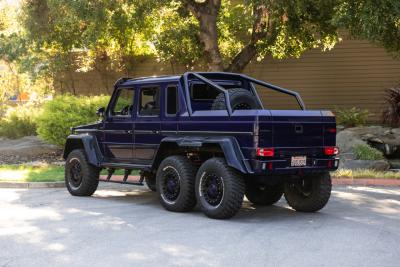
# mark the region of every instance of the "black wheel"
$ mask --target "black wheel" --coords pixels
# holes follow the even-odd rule
[[[256,205],[270,205],[274,204],[280,200],[283,194],[284,189],[284,185],[285,184],[281,183],[274,185],[265,185],[259,184],[253,181],[246,181],[246,189],[245,194],[247,199],[251,202]]]
[[[147,186],[151,191],[156,192],[156,175],[152,172],[145,171],[141,171],[140,174],[141,177],[144,177],[144,180]]]
[[[313,174],[309,174],[304,177],[300,179],[292,180],[285,183],[284,192],[285,197],[287,202],[291,207],[297,211],[308,212],[314,212],[319,210],[323,208],[327,203],[330,197],[332,185],[331,178],[329,173],[317,173]]]
[[[233,217],[240,209],[243,201],[245,186],[243,177],[239,172],[228,166],[223,158],[211,158],[203,163],[199,169],[196,176],[196,194],[197,202],[199,203],[202,210],[208,217],[218,219],[225,219]]]
[[[179,212],[184,212],[189,211],[196,205],[196,201],[194,193],[194,185],[196,168],[186,157],[180,156],[170,156],[162,161],[158,169],[156,177],[156,186],[160,201],[164,208],[170,211]]]
[[[155,192],[157,191],[156,188],[156,178],[153,176],[150,177],[146,176],[145,179],[144,179],[147,186],[151,191]]]
[[[248,90],[241,88],[235,88],[233,89],[229,89],[228,91],[231,104],[232,108],[232,110],[240,110],[259,109],[261,108],[254,95]],[[212,110],[226,110],[225,95],[222,93],[218,95],[214,101],[212,106]]]
[[[67,188],[71,195],[78,196],[91,196],[96,190],[98,186],[100,169],[92,165],[87,161],[86,156],[84,150],[80,149],[76,149],[69,154],[65,164],[65,183]]]

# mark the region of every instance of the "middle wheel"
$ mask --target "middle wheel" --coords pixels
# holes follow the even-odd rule
[[[203,163],[199,169],[196,176],[196,187],[195,185],[197,202],[199,203],[202,210],[208,217],[218,219],[226,219],[234,216],[240,209],[243,201],[245,186],[243,177],[239,172],[228,166],[223,158],[211,158]]]
[[[196,202],[194,191],[195,176],[196,168],[185,156],[170,156],[162,161],[158,169],[156,176],[156,189],[161,203],[164,208],[170,211],[179,212],[183,212],[190,211],[195,206]]]

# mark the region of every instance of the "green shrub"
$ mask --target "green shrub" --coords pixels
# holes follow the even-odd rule
[[[66,138],[70,133],[70,128],[75,126],[95,122],[98,118],[95,111],[100,107],[106,107],[110,96],[82,96],[78,97],[70,95],[62,95],[56,97],[51,101],[47,102],[44,106],[41,114],[37,120],[37,131],[39,136],[50,143],[60,146],[64,146]]]
[[[368,145],[364,144],[359,144],[354,147],[354,151],[356,158],[356,159],[363,160],[379,160],[384,158],[383,153],[380,151]]]
[[[370,114],[367,110],[363,110],[355,107],[348,109],[337,109],[336,114],[337,123],[346,127],[351,127],[363,125],[367,122],[366,121],[370,115]]]
[[[23,105],[19,105],[15,107],[8,107],[4,115],[0,121],[0,136],[7,137],[13,139],[21,138],[25,136],[36,135],[36,119],[40,112],[40,108],[32,104],[27,104]]]

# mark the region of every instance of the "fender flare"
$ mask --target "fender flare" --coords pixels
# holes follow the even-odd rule
[[[103,159],[96,137],[91,135],[86,135],[73,134],[68,136],[65,145],[63,153],[63,158],[66,159],[71,151],[75,149],[84,149],[87,159],[89,163],[96,166],[100,166]]]
[[[155,158],[153,162],[153,166],[157,163],[155,162],[162,160],[159,152],[162,150],[165,145],[171,144],[175,145],[180,148],[201,148],[205,144],[209,144],[218,145],[221,149],[225,157],[225,159],[228,165],[229,166],[243,173],[250,173],[252,172],[250,168],[245,160],[239,145],[235,137],[207,137],[185,136],[170,136],[162,139]]]

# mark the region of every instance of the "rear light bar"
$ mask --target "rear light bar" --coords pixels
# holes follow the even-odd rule
[[[256,151],[256,156],[265,157],[273,157],[274,155],[274,148],[257,148]]]
[[[336,133],[337,131],[336,127],[334,128],[326,128],[325,131],[329,133]]]
[[[336,155],[340,152],[339,151],[338,147],[325,147],[324,150],[324,154],[328,156],[331,156]]]

